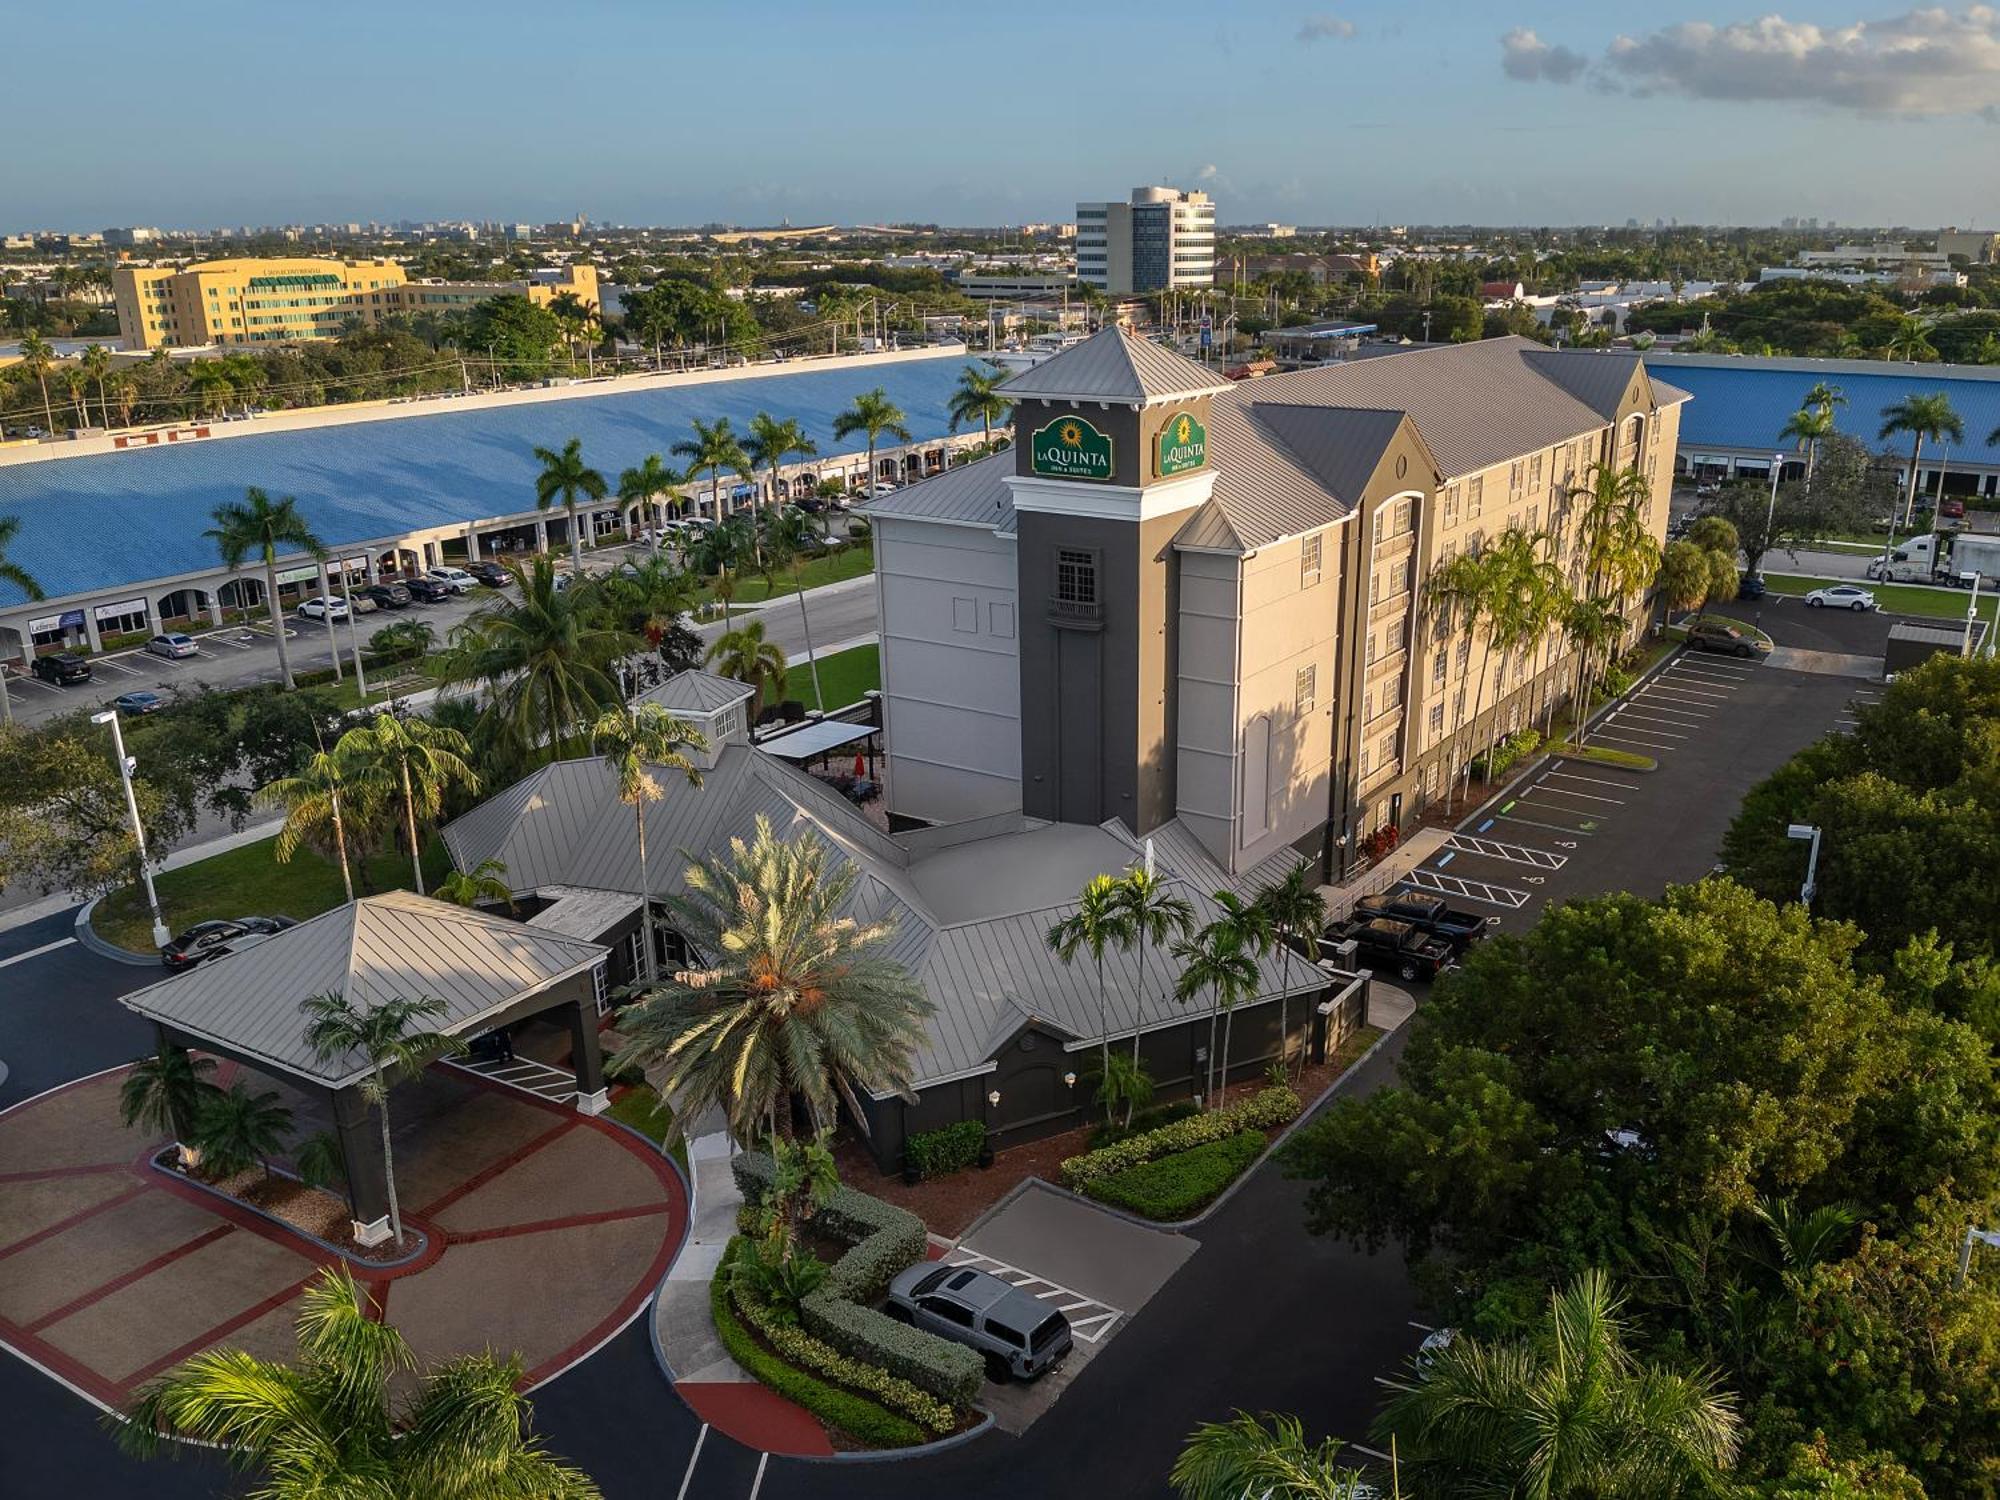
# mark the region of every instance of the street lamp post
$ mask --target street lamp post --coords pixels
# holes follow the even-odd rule
[[[1774,542],[1775,506],[1782,469],[1783,454],[1773,454],[1766,527],[1763,540],[1765,550],[1770,550]]]
[[[1970,580],[1970,595],[1960,656],[1968,658],[1973,655],[1973,640],[1981,578],[1981,574],[1976,570],[1960,575]]]
[[[1792,824],[1787,827],[1787,838],[1810,842],[1808,867],[1800,898],[1801,904],[1809,909],[1816,890],[1816,870],[1821,841],[1822,831],[1817,825]]]
[[[115,709],[92,715],[92,723],[109,725],[129,816],[135,839],[139,867],[152,919],[152,933],[156,948],[164,949],[171,940],[171,934],[163,919],[147,856],[145,837],[132,777],[137,761],[126,754],[119,715]]]

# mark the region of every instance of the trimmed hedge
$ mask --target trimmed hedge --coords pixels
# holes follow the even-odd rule
[[[980,1120],[965,1120],[936,1130],[914,1133],[905,1143],[905,1161],[916,1168],[923,1178],[942,1176],[971,1167],[979,1160],[987,1138],[987,1126]]]
[[[763,1385],[861,1442],[880,1447],[905,1447],[925,1442],[924,1430],[913,1422],[868,1399],[791,1366],[758,1344],[738,1319],[729,1294],[727,1275],[718,1274],[710,1284],[711,1312],[716,1331],[731,1358]]]
[[[1230,1136],[1148,1162],[1089,1182],[1085,1190],[1091,1197],[1151,1219],[1166,1221],[1184,1220],[1210,1203],[1259,1157],[1267,1144],[1263,1131],[1248,1128]]]
[[[869,1305],[882,1297],[897,1274],[924,1259],[928,1243],[924,1224],[915,1215],[844,1185],[810,1221],[813,1229],[851,1246],[834,1264],[824,1285],[800,1304],[801,1322],[808,1333],[850,1357],[878,1366],[957,1406],[970,1406],[977,1397],[984,1374],[984,1362],[974,1350],[896,1321]],[[743,1152],[732,1160],[733,1175],[747,1203],[759,1203],[770,1181],[771,1161],[763,1152]]]
[[[1488,751],[1473,758],[1472,767],[1481,778],[1488,780],[1505,772],[1541,744],[1540,732],[1531,728],[1524,728],[1505,738]]]
[[[1152,1106],[1135,1114],[1130,1125],[1097,1125],[1090,1137],[1090,1149],[1099,1149],[1192,1116],[1200,1111],[1192,1100],[1179,1100],[1168,1104]]]
[[[1303,1105],[1294,1091],[1286,1086],[1273,1086],[1230,1105],[1222,1110],[1199,1114],[1094,1151],[1065,1159],[1060,1166],[1065,1181],[1072,1189],[1085,1189],[1089,1183],[1164,1156],[1230,1137],[1242,1130],[1262,1130],[1288,1123],[1298,1115]]]

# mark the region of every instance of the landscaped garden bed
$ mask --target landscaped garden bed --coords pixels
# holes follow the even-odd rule
[[[399,1247],[392,1238],[376,1246],[362,1246],[354,1241],[349,1207],[341,1197],[275,1168],[251,1167],[213,1178],[181,1164],[178,1147],[168,1147],[153,1157],[153,1166],[190,1186],[245,1207],[353,1261],[378,1267],[410,1260],[427,1248],[427,1238],[411,1226],[405,1225],[405,1242]]]
[[[1636,771],[1651,771],[1657,769],[1657,760],[1635,752],[1597,745],[1579,745],[1560,740],[1549,747],[1550,753],[1563,758]]]

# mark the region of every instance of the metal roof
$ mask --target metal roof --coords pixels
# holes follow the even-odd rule
[[[584,940],[596,940],[639,909],[641,899],[634,894],[555,885],[540,888],[531,894],[549,904],[526,919],[526,926]]]
[[[1367,484],[1406,419],[1401,411],[1290,405],[1256,401],[1251,406],[1252,419],[1276,435],[1344,507],[1350,510],[1362,501]]]
[[[339,992],[364,1011],[395,998],[433,997],[447,1007],[433,1028],[452,1035],[480,1029],[493,1014],[598,962],[607,951],[596,944],[404,891],[367,897],[305,921],[256,945],[120,998],[122,1005],[186,1035],[215,1043],[294,1077],[333,1087],[351,1084],[367,1072],[359,1053],[322,1063],[306,1044],[300,1002],[317,995]]]
[[[945,472],[855,506],[857,512],[867,517],[910,518],[981,526],[1009,534],[1016,528],[1011,491],[1003,481],[1014,472],[1015,455],[1008,449],[973,462],[948,468]]]
[[[674,713],[715,714],[755,695],[753,686],[717,674],[696,669],[686,669],[634,699],[634,705],[654,704]]]
[[[205,441],[0,465],[0,516],[22,520],[8,555],[55,598],[219,569],[215,545],[203,537],[218,504],[241,500],[250,485],[297,498],[306,521],[325,542],[336,547],[534,510],[535,445],[555,446],[580,437],[585,459],[608,478],[687,437],[693,419],[729,418],[740,433],[759,410],[797,419],[825,458],[861,452],[859,439],[834,439],[833,420],[861,392],[879,385],[903,411],[917,440],[935,440],[950,431],[948,400],[967,357],[954,354],[863,368],[820,371],[801,369],[688,385],[610,391],[597,395],[478,408],[436,402],[437,410],[296,430],[219,437]],[[0,606],[22,601],[20,589],[0,581]]]
[[[1168,348],[1136,336],[1121,324],[1114,324],[1012,377],[1002,387],[1009,398],[1136,403],[1220,393],[1232,384],[1214,372]]]
[[[770,736],[759,743],[768,754],[795,763],[800,762],[865,739],[880,732],[870,723],[825,719],[806,724],[781,735]]]

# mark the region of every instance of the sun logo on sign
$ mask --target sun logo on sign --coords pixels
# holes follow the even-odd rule
[[[1182,415],[1177,421],[1175,429],[1175,442],[1184,445],[1189,442],[1191,434],[1191,423],[1188,416]]]
[[[1060,428],[1058,436],[1062,444],[1071,447],[1081,447],[1083,442],[1083,434],[1080,426],[1074,422],[1067,422]]]

